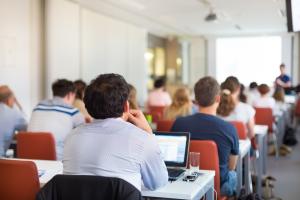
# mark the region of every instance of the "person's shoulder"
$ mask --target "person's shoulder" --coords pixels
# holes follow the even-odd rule
[[[254,111],[253,105],[252,107],[250,104],[248,104],[243,102],[239,102],[238,107],[239,105],[240,109],[243,109],[247,111]]]
[[[226,131],[226,130],[230,130],[230,133],[233,129],[234,131],[234,127],[230,122],[223,120],[225,119],[219,118],[221,117],[214,116],[213,121],[214,121],[216,126],[220,126],[218,127],[220,128]]]
[[[73,116],[79,113],[79,110],[71,105],[66,104],[62,102],[57,101],[53,99],[47,99],[49,100],[44,100],[38,103],[36,107],[35,106],[34,111],[46,111],[44,112],[51,111],[55,111],[61,113],[67,114],[68,115]]]

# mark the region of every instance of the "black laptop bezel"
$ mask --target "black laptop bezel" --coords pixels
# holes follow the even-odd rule
[[[155,135],[170,136],[183,136],[187,137],[185,151],[184,162],[182,163],[173,162],[169,161],[165,161],[166,166],[169,167],[179,167],[186,168],[188,163],[189,148],[190,144],[190,133],[188,132],[165,132],[155,131],[153,132]]]

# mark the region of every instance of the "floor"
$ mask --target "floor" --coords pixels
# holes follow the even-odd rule
[[[300,145],[299,143],[297,146],[293,147],[293,151],[290,155],[285,157],[281,157],[277,160],[273,157],[269,157],[268,160],[268,173],[277,179],[275,183],[275,196],[279,197],[283,200],[300,200]],[[299,142],[300,143],[300,127],[298,127],[297,133],[297,137]]]

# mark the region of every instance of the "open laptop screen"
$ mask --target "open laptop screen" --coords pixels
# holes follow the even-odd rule
[[[155,132],[156,137],[158,140],[159,145],[165,162],[168,167],[186,167],[187,163],[188,154],[189,148],[190,137],[189,133],[179,133],[167,132],[169,133],[163,132]]]

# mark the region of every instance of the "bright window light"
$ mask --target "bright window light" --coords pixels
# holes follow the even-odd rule
[[[216,73],[218,82],[223,82],[227,77],[232,75],[238,77],[241,83],[245,84],[245,86],[248,86],[250,82],[255,81],[259,84],[264,83],[269,85],[273,85],[275,79],[279,74],[279,66],[282,61],[281,58],[281,36],[271,36],[267,37],[250,37],[228,38],[221,38],[217,39],[216,46]]]

